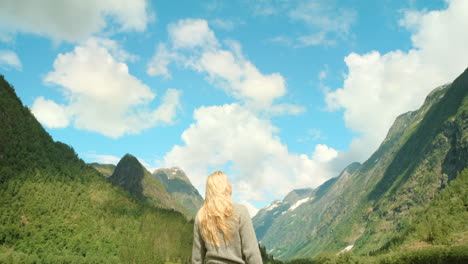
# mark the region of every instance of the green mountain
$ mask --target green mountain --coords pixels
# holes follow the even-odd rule
[[[345,249],[361,255],[383,252],[388,249],[403,247],[418,242],[433,245],[445,244],[450,245],[468,245],[466,237],[468,226],[466,188],[466,174],[460,174],[468,165],[468,69],[453,82],[435,89],[428,96],[420,109],[403,114],[396,119],[385,139],[375,153],[355,171],[334,179],[325,185],[329,185],[319,198],[311,197],[294,210],[278,217],[267,229],[257,222],[255,226],[258,235],[263,235],[262,242],[271,254],[281,258],[311,257],[323,251],[339,252]],[[443,229],[440,223],[445,223]]]
[[[114,164],[103,164],[97,163],[93,162],[95,163],[90,163],[88,164],[89,166],[94,168],[95,169],[102,175],[107,178],[109,178],[113,173],[116,167]]]
[[[187,209],[177,202],[166,189],[163,183],[154,178],[148,170],[139,162],[137,158],[127,153],[118,163],[112,175],[109,179],[113,184],[120,186],[137,198],[142,201],[150,204],[154,206],[169,209],[173,209],[186,215],[190,218],[192,216]]]
[[[203,199],[197,190],[192,184],[186,175],[184,171],[176,167],[171,168],[166,168],[158,169],[153,172],[153,177],[159,180],[164,185],[166,189],[171,195],[174,199],[187,209],[191,216],[195,216],[199,209],[202,205],[204,200]]]
[[[177,262],[188,263],[190,259],[193,222],[188,222],[184,216],[172,210],[161,209],[140,201],[119,186],[114,186],[94,169],[86,165],[76,154],[72,148],[62,142],[55,142],[18,98],[13,89],[1,75],[0,83],[0,263],[152,263]]]

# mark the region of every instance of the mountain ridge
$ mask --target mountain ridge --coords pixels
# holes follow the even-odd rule
[[[265,233],[262,243],[276,256],[281,258],[302,257],[309,257],[325,250],[338,251],[353,244],[354,253],[364,254],[378,250],[394,237],[408,228],[413,215],[419,215],[432,200],[435,194],[445,187],[462,169],[467,167],[468,138],[467,134],[468,96],[468,69],[452,82],[434,89],[427,97],[421,108],[398,116],[378,149],[353,173],[345,177],[341,177],[332,182],[329,190],[320,200],[320,204],[306,203],[297,209],[295,215],[286,215],[275,220],[266,233],[257,222],[256,231]]]
[[[112,175],[108,179],[114,184],[122,187],[143,202],[146,202],[158,207],[175,210],[181,212],[189,218],[193,217],[192,213],[175,199],[171,195],[166,188],[163,183],[154,178],[150,172],[139,162],[137,158],[132,155],[127,153],[121,159],[118,163]]]
[[[163,168],[157,169],[152,173],[153,177],[157,179],[162,183],[163,183],[170,195],[183,206],[187,209],[190,214],[194,217],[203,203],[203,199],[196,188],[194,187],[189,179],[183,170],[177,167],[170,168]]]

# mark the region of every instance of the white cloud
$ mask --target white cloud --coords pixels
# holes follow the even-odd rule
[[[306,26],[305,32],[299,36],[278,36],[270,40],[272,41],[281,44],[293,47],[316,46],[320,45],[329,46],[336,45],[337,41],[345,39],[351,34],[350,29],[357,19],[357,13],[353,8],[338,7],[334,1],[314,0],[290,1],[272,0],[257,0],[255,1],[250,1],[249,5],[253,10],[255,14],[265,16],[287,16],[291,21],[300,23]]]
[[[73,1],[38,0],[34,1],[22,0],[3,0],[0,4],[0,35],[12,35],[17,32],[30,33],[46,36],[58,41],[77,41],[82,40],[106,28],[107,19],[117,23],[122,31],[128,31],[132,30],[141,31],[145,30],[147,24],[152,17],[148,11],[146,0],[107,0],[95,1],[91,0]]]
[[[312,128],[307,130],[305,135],[297,139],[298,142],[304,142],[311,141],[322,140],[327,139],[327,137],[322,135],[322,133],[320,130]]]
[[[216,48],[219,44],[213,32],[209,29],[207,21],[202,19],[183,19],[175,23],[168,26],[169,37],[170,37],[172,44],[175,49],[189,49],[197,47],[208,48]]]
[[[336,40],[332,39],[328,39],[327,36],[326,31],[325,33],[324,31],[313,34],[301,36],[296,40],[300,43],[296,45],[296,47],[307,46],[316,46],[320,45],[331,46],[336,45]]]
[[[267,40],[274,43],[276,43],[281,44],[287,46],[293,46],[294,41],[291,37],[285,36],[277,36]]]
[[[110,52],[120,54],[120,59],[129,58],[124,51],[116,50],[117,44],[109,44],[110,40],[104,41],[93,38],[76,47],[73,51],[63,54],[59,54],[54,63],[54,71],[48,73],[44,80],[48,84],[59,85],[63,90],[64,99],[68,103],[61,107],[67,113],[62,116],[67,116],[69,122],[73,122],[74,128],[97,132],[113,138],[117,138],[125,134],[136,134],[147,128],[160,124],[169,124],[173,122],[179,105],[180,90],[168,89],[159,107],[154,110],[149,109],[149,105],[156,95],[149,87],[133,76],[129,74],[127,65],[123,62],[116,59]],[[52,118],[53,113],[49,112],[47,116],[43,115],[45,104],[38,104],[35,110],[36,117],[40,120],[47,120]],[[113,51],[108,50],[109,45],[113,47]],[[50,108],[53,102],[48,100]],[[47,127],[50,123],[44,123]]]
[[[351,25],[356,21],[357,13],[354,9],[338,7],[331,2],[321,1],[302,1],[294,8],[289,11],[288,16],[294,21],[299,21],[305,23],[310,28],[311,32],[297,38],[298,46],[312,46],[323,45],[328,46],[335,45],[337,39],[343,39],[349,35]]]
[[[235,25],[235,24],[232,20],[222,19],[221,19],[218,18],[211,21],[210,24],[217,28],[224,29],[222,30],[230,31],[234,29]]]
[[[354,139],[350,147],[350,152],[359,160],[366,158],[377,148],[384,138],[390,126],[398,115],[407,111],[416,109],[421,106],[427,94],[436,87],[451,81],[466,69],[468,60],[468,50],[465,45],[468,41],[468,34],[466,30],[468,26],[468,1],[460,0],[452,0],[446,10],[426,12],[408,11],[399,23],[412,31],[412,38],[413,48],[408,51],[395,50],[384,54],[374,51],[361,55],[352,52],[344,59],[349,71],[342,88],[326,93],[326,99],[328,107],[333,110],[343,108],[346,125],[355,131],[360,133],[362,137]]]
[[[117,61],[123,62],[126,61],[135,62],[138,58],[138,56],[131,54],[130,54],[120,47],[118,43],[115,41],[110,39],[93,37],[95,38],[88,39],[87,41],[90,42],[95,42],[96,45],[106,49],[112,56]]]
[[[251,218],[252,218],[256,215],[259,210],[258,208],[257,208],[246,200],[243,200],[239,202],[240,204],[244,205],[247,209]]]
[[[66,112],[65,107],[54,102],[55,101],[45,99],[41,96],[41,97],[37,98],[33,104],[31,110],[38,120],[40,122],[50,128],[63,128],[69,126],[69,118]]]
[[[266,194],[283,195],[295,188],[307,186],[316,186],[329,178],[338,174],[328,163],[336,153],[336,151],[324,145],[317,146],[314,154],[309,156],[290,153],[286,145],[282,143],[277,135],[278,129],[268,120],[258,118],[255,113],[244,106],[237,104],[228,104],[220,106],[202,107],[193,112],[195,121],[182,135],[183,145],[176,145],[164,158],[163,163],[165,167],[179,166],[189,173],[189,177],[196,187],[203,192],[206,177],[212,171],[227,167],[230,172],[229,176],[233,184],[235,198],[240,201],[264,201]]]
[[[232,94],[236,98],[242,99],[256,108],[266,108],[270,106],[276,98],[282,97],[286,93],[285,82],[284,78],[280,74],[276,73],[266,75],[262,74],[251,62],[244,59],[229,51],[223,50],[219,50],[212,52],[207,52],[202,55],[199,66],[207,73],[211,82],[217,86],[224,88],[227,92]]]
[[[148,172],[153,173],[157,168],[153,165],[152,165],[143,159],[141,158],[137,158],[140,163],[146,168]]]
[[[302,21],[312,28],[321,32],[326,33],[331,32],[339,34],[349,34],[350,26],[356,21],[357,14],[355,10],[347,8],[339,8],[330,2],[312,1],[303,1],[295,8],[289,12],[289,17],[294,20]]]
[[[240,25],[245,24],[245,22],[239,19],[223,19],[217,18],[210,21],[210,25],[211,25],[215,28],[216,28],[227,31],[231,31],[235,28]]]
[[[17,70],[21,70],[22,69],[22,65],[20,60],[15,52],[8,50],[0,50],[0,67],[1,67],[6,69],[13,68]]]
[[[266,16],[275,15],[284,11],[285,10],[289,9],[293,3],[291,2],[293,1],[275,0],[253,0],[247,2],[248,6],[253,9],[254,14],[262,16]]]
[[[315,150],[313,154],[313,159],[320,162],[326,162],[331,160],[337,157],[338,153],[337,151],[332,148],[327,146],[328,145],[321,144],[317,144]]]
[[[261,73],[258,68],[243,56],[240,44],[233,41],[226,42],[228,49],[222,49],[220,44],[213,31],[208,27],[208,23],[204,20],[198,19],[184,19],[168,26],[170,41],[170,49],[164,44],[160,44],[155,54],[148,65],[147,72],[151,75],[161,75],[168,78],[170,75],[168,68],[169,62],[174,62],[185,67],[207,74],[207,80],[215,86],[225,90],[230,95],[245,102],[252,108],[266,110],[271,107],[275,99],[282,97],[286,94],[286,86],[284,78],[278,73],[266,74]],[[270,109],[282,112],[288,111],[295,112],[300,112],[302,108],[294,107],[278,106]]]
[[[170,78],[171,75],[168,69],[168,65],[173,61],[179,60],[177,53],[170,51],[164,43],[159,44],[156,52],[149,62],[147,66],[147,74],[151,76],[156,76],[160,75],[166,78]]]
[[[102,164],[112,164],[117,165],[121,158],[118,157],[113,155],[109,155],[90,153],[85,154],[85,156],[92,159],[93,162],[96,162]]]

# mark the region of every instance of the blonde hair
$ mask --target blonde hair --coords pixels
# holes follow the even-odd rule
[[[221,244],[219,236],[220,231],[223,235],[225,244],[229,244],[232,239],[232,231],[230,227],[229,220],[234,219],[232,197],[232,186],[228,179],[227,175],[222,172],[218,171],[213,173],[208,177],[206,185],[206,191],[204,204],[198,212],[198,216],[201,232],[205,242],[213,245],[219,248]]]

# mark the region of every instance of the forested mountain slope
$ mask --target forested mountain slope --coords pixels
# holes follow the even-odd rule
[[[135,199],[120,187],[114,186],[94,169],[85,164],[68,145],[54,141],[33,116],[28,108],[23,106],[13,89],[1,75],[0,83],[0,263],[163,263],[167,260],[189,262],[191,251],[192,223],[187,221],[180,213],[151,206]]]

